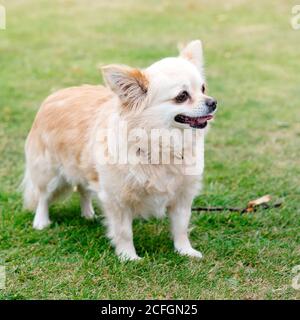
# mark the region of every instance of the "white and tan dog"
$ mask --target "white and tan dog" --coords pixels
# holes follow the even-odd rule
[[[192,248],[188,236],[188,229],[193,199],[200,189],[204,163],[204,129],[216,110],[216,100],[206,95],[203,71],[203,59],[202,46],[200,40],[194,40],[181,50],[179,57],[165,58],[142,70],[119,65],[110,65],[102,68],[103,74],[107,87],[87,85],[65,89],[50,95],[43,103],[38,112],[26,142],[26,169],[23,183],[24,189],[24,203],[27,208],[35,211],[33,227],[40,230],[50,225],[48,206],[56,198],[76,186],[81,198],[81,214],[88,219],[95,217],[91,199],[94,193],[101,202],[108,230],[108,235],[116,249],[116,253],[123,259],[139,259],[133,243],[132,220],[138,216],[164,216],[166,211],[170,218],[175,250],[180,254],[201,258],[201,253]],[[111,129],[113,133],[121,121],[126,123],[129,131],[139,128],[148,134],[155,129],[171,130],[176,129],[178,133],[188,130],[197,135],[200,144],[195,144],[192,140],[184,145],[181,151],[169,145],[172,157],[183,162],[156,163],[132,162],[103,162],[103,153],[110,154],[109,137],[102,138],[103,130]],[[133,151],[137,158],[152,158],[153,150],[148,148],[150,139],[144,137],[135,141],[128,139],[127,149]],[[186,173],[187,165],[184,161],[186,151],[193,152],[197,146],[198,155],[195,166],[199,169],[196,174]],[[160,156],[166,152],[161,143],[158,143],[158,152]]]

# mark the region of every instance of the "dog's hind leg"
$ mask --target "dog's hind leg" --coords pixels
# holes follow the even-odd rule
[[[49,197],[47,193],[48,192],[40,192],[39,195],[38,203],[33,223],[33,227],[38,230],[41,230],[49,226],[51,222],[49,216],[49,211],[48,207],[49,203]]]
[[[61,180],[59,176],[51,178],[45,174],[44,177],[45,181],[39,181],[40,183],[36,187],[38,190],[38,199],[37,206],[33,223],[33,228],[39,230],[46,229],[51,223],[49,216],[49,207],[50,203],[54,201],[58,194],[62,194],[62,192],[58,192],[61,188],[60,184]]]
[[[23,181],[24,197],[24,205],[26,209],[33,210],[35,211],[35,214],[33,224],[33,228],[40,230],[45,228],[50,225],[49,212],[48,208],[51,197],[52,192],[48,190],[48,185],[51,179],[51,176],[47,170],[41,170],[41,166],[37,165],[32,165],[32,163],[27,163],[25,176]]]
[[[80,195],[81,214],[81,216],[89,220],[94,219],[95,215],[92,203],[92,197],[91,192],[82,186],[79,185],[78,188],[77,188]]]
[[[37,202],[34,220],[33,223],[33,227],[38,230],[41,230],[49,226],[51,222],[49,216],[49,205],[56,200],[66,195],[70,188],[61,174],[54,168],[46,164],[47,170],[41,170],[41,166],[36,166],[35,171],[31,174],[33,178],[32,180],[32,184],[36,190],[37,198]]]

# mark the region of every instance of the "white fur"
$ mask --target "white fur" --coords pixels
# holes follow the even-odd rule
[[[180,57],[163,59],[143,71],[149,82],[147,94],[134,87],[140,84],[132,80],[128,81],[130,87],[129,95],[125,94],[128,69],[124,70],[115,66],[106,68],[104,72],[106,82],[117,95],[106,103],[95,114],[85,134],[87,138],[81,153],[80,163],[71,155],[62,157],[53,146],[54,133],[39,126],[39,135],[32,133],[26,144],[26,171],[24,179],[24,197],[26,206],[36,210],[33,227],[40,230],[50,225],[48,205],[59,196],[69,191],[73,186],[77,186],[81,199],[81,215],[90,220],[95,216],[91,201],[93,193],[99,199],[104,213],[109,236],[120,259],[139,260],[133,243],[132,220],[139,216],[147,218],[152,215],[162,218],[168,212],[175,249],[180,254],[199,258],[203,255],[191,246],[188,236],[188,229],[191,213],[192,200],[199,193],[204,163],[204,130],[199,129],[201,143],[198,151],[200,155],[197,161],[201,171],[196,175],[185,175],[185,165],[165,164],[154,165],[106,164],[99,163],[99,153],[104,143],[96,139],[108,116],[114,113],[121,119],[125,119],[131,128],[139,125],[149,131],[154,128],[171,128],[186,129],[188,125],[175,122],[174,117],[180,113],[192,116],[206,115],[207,111],[204,102],[205,95],[199,90],[204,82],[202,48],[200,41],[194,41],[182,51]],[[193,98],[192,103],[179,105],[174,103],[174,98],[182,89],[192,92]],[[99,183],[88,179],[83,170],[82,165],[95,169],[99,177]],[[126,113],[120,107],[120,99],[134,99],[134,108]],[[63,108],[68,104],[69,98],[50,103],[57,103],[56,107]],[[43,152],[38,151],[34,141],[42,141],[44,147]],[[141,154],[148,156],[147,150],[143,149],[144,143],[140,149]],[[195,149],[195,144],[184,146],[191,151]],[[129,146],[136,147],[132,141]]]

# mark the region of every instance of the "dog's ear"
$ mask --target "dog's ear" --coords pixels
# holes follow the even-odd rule
[[[199,40],[195,40],[188,43],[185,47],[181,46],[180,51],[180,55],[181,57],[186,59],[193,63],[198,69],[201,72],[203,68],[204,63],[203,54],[202,42]]]
[[[122,65],[108,65],[101,68],[105,82],[119,97],[121,101],[124,106],[133,109],[138,108],[145,98],[147,94],[148,88],[148,80],[145,74],[141,70]]]

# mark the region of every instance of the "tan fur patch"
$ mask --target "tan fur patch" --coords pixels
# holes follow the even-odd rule
[[[95,119],[99,118],[105,121],[107,110],[102,106],[114,96],[110,90],[102,86],[93,86],[85,85],[80,87],[73,87],[59,91],[50,96],[45,100],[36,116],[35,120],[27,140],[27,147],[35,151],[30,154],[44,154],[46,149],[56,163],[60,163],[68,167],[71,162],[84,177],[94,183],[99,181],[98,175],[91,162],[91,151],[88,144],[91,137],[91,132],[95,123]]]
[[[147,78],[143,72],[142,72],[138,69],[134,69],[130,72],[130,76],[134,77],[138,83],[141,88],[141,90],[144,92],[142,93],[147,93],[149,82]]]

